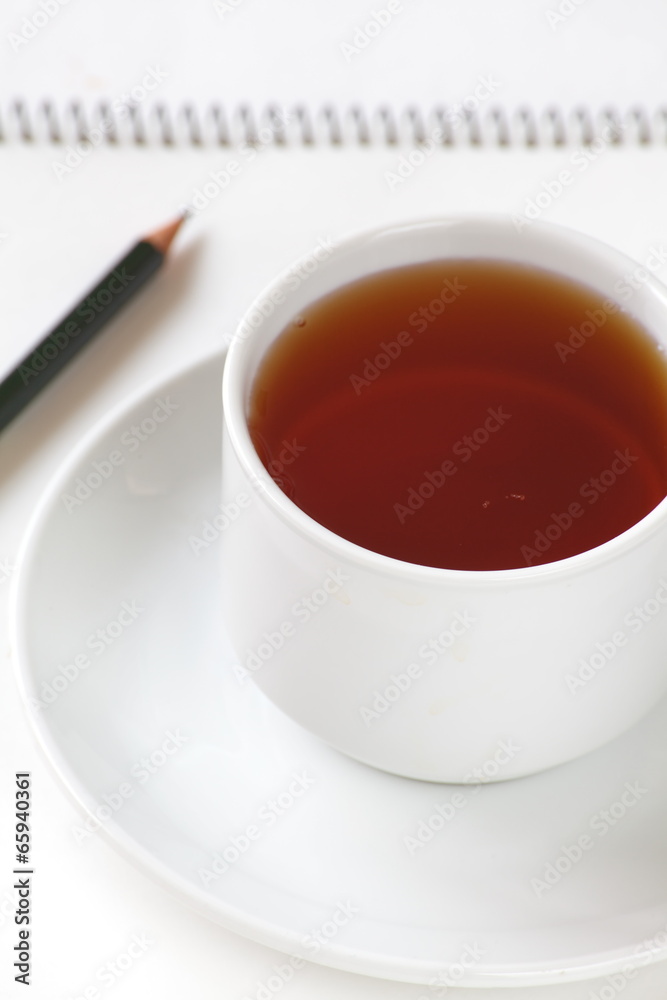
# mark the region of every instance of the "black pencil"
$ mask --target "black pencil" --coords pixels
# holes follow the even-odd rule
[[[185,219],[183,214],[173,222],[141,239],[77,305],[20,363],[0,384],[0,431],[4,428],[99,331],[160,267],[175,236]]]

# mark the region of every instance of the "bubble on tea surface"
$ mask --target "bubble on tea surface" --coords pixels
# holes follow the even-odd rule
[[[297,327],[304,327],[306,324],[306,320],[303,316],[299,316],[295,318],[294,323]]]

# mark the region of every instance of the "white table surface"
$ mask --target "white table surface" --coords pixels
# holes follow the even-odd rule
[[[480,74],[493,74],[502,83],[502,102],[511,108],[521,104],[602,105],[660,104],[664,97],[665,70],[662,43],[667,25],[667,7],[658,0],[552,0],[393,0],[395,15],[366,45],[358,33],[389,0],[282,0],[126,0],[55,0],[61,7],[25,44],[12,40],[39,8],[39,0],[5,0],[0,11],[0,97],[22,94],[35,101],[44,97],[115,97],[139,82],[147,67],[159,64],[167,74],[158,95],[169,104],[187,99],[204,104],[214,98],[226,102],[246,101],[253,104],[306,102],[316,106],[325,101],[401,106],[461,100]]]

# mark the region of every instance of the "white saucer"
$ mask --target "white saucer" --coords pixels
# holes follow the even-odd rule
[[[617,742],[577,762],[534,777],[479,788],[442,786],[395,778],[348,759],[317,741],[281,714],[248,681],[240,687],[218,612],[218,550],[206,525],[218,515],[221,357],[216,355],[119,409],[90,433],[48,490],[32,520],[13,594],[12,624],[20,684],[27,702],[57,695],[48,707],[30,711],[40,740],[65,784],[126,855],[189,904],[229,928],[283,951],[349,971],[424,984],[434,979],[476,987],[533,985],[584,979],[667,956],[667,703]],[[431,816],[431,841],[410,853],[405,842]],[[538,895],[547,863],[570,870]],[[592,845],[574,864],[564,851],[586,833]],[[214,855],[236,861],[213,879]],[[624,814],[605,833],[600,813]],[[638,786],[632,805],[625,785]]]

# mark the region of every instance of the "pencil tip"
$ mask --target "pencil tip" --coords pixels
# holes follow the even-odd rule
[[[176,235],[185,221],[191,213],[186,209],[172,222],[144,237],[144,242],[148,242],[163,254],[166,254]]]

